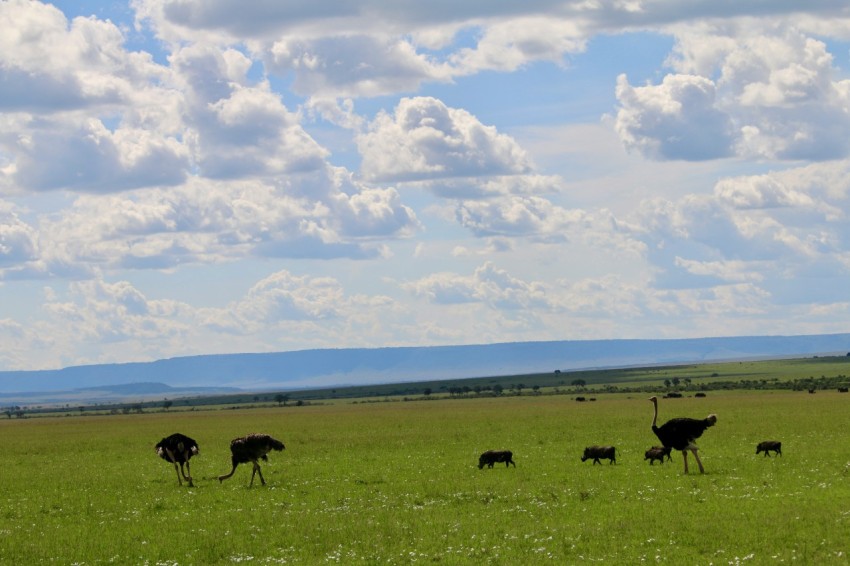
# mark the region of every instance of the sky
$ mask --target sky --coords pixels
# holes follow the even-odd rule
[[[0,0],[0,284],[0,370],[30,370],[208,354],[312,349],[471,344],[523,341],[850,333],[850,11],[845,0],[576,0],[423,2],[372,0],[189,0],[69,1]]]

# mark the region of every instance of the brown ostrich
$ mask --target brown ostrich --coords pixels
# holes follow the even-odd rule
[[[253,485],[254,475],[259,474],[262,485],[266,485],[258,461],[261,459],[267,462],[267,453],[273,450],[280,451],[286,448],[282,442],[268,435],[254,433],[246,436],[237,438],[231,441],[230,448],[232,455],[232,469],[230,473],[219,477],[220,483],[231,477],[240,463],[253,462],[253,469],[249,488]]]
[[[655,412],[652,423],[652,429],[664,447],[682,451],[684,462],[684,472],[688,473],[687,451],[691,451],[696,459],[700,472],[704,474],[704,469],[697,452],[698,448],[694,441],[701,436],[705,430],[716,423],[717,417],[713,413],[704,419],[676,418],[670,420],[660,427],[656,426],[658,410],[657,403],[657,398],[654,396],[649,399],[654,405]]]
[[[194,488],[190,470],[189,461],[191,457],[199,454],[199,449],[195,440],[189,437],[179,433],[175,433],[161,440],[155,447],[156,453],[163,459],[174,464],[175,470],[177,474],[178,484],[182,486],[181,475],[187,480],[189,486]],[[186,473],[183,469],[185,463]]]

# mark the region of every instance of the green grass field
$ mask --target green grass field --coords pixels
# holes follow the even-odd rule
[[[642,453],[657,441],[650,429],[652,406],[643,396],[601,395],[595,403],[576,403],[566,396],[536,396],[358,404],[343,403],[287,408],[0,420],[0,564],[108,564],[294,564],[353,563],[542,564],[611,563],[724,564],[755,563],[846,564],[850,553],[850,394],[829,393],[731,391],[697,399],[660,400],[660,422],[675,416],[703,417],[714,411],[720,420],[699,442],[707,474],[684,475],[680,453],[669,464],[649,466]],[[228,440],[250,432],[266,432],[286,442],[286,451],[272,453],[263,468],[268,485],[249,488],[250,466],[243,466],[223,485],[214,478],[230,470]],[[178,487],[174,469],[156,456],[152,447],[160,438],[178,430],[197,439],[202,453],[191,461],[196,488]],[[518,467],[477,470],[478,454],[488,448],[512,449]],[[583,447],[595,443],[616,445],[619,449],[617,465],[581,463]],[[783,458],[755,456],[755,444],[766,439],[783,441]]]

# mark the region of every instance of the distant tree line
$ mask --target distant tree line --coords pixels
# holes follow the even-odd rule
[[[127,403],[99,404],[76,407],[80,415],[143,413],[146,409],[169,411],[172,407],[193,410],[201,406],[227,406],[231,408],[247,408],[265,406],[275,402],[279,407],[300,406],[331,398],[346,398],[359,401],[374,399],[387,401],[391,398],[406,401],[444,398],[463,399],[483,396],[524,395],[530,390],[533,395],[568,395],[594,393],[661,393],[672,396],[720,390],[782,390],[805,391],[832,390],[847,391],[850,386],[850,379],[846,374],[790,379],[770,378],[748,379],[723,379],[716,373],[706,376],[674,376],[638,384],[622,385],[613,380],[605,383],[589,384],[584,378],[564,379],[566,374],[556,371],[551,373],[444,381],[390,384],[272,393],[245,393]],[[30,407],[14,405],[3,408],[2,413],[8,418],[22,418],[29,414],[55,414],[64,410],[59,407]],[[65,404],[65,410],[70,412],[70,407]]]

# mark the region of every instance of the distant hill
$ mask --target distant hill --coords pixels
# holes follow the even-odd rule
[[[120,386],[134,383],[135,391],[124,390],[125,394],[141,395],[138,384],[163,384],[171,389],[154,393],[174,398],[176,390],[237,388],[251,390],[308,388],[518,374],[552,371],[730,360],[846,354],[850,349],[850,334],[736,337],[650,340],[592,340],[502,343],[498,344],[364,349],[324,349],[271,353],[230,354],[183,357],[148,362],[78,366],[55,370],[0,372],[0,403],[17,396],[58,397],[44,392],[68,392],[94,388],[107,388],[111,394],[121,394]]]
[[[172,387],[163,383],[145,382],[97,386],[63,390],[12,392],[0,392],[0,406],[5,407],[12,405],[49,405],[111,403],[133,401],[157,400],[234,393],[239,392],[239,388],[225,387]]]

